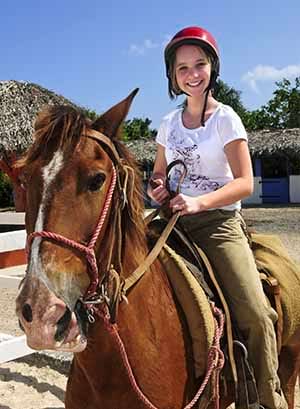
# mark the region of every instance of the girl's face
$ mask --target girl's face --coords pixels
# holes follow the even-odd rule
[[[203,50],[199,47],[192,45],[182,45],[176,50],[175,67],[175,79],[180,89],[192,97],[203,96],[204,92],[209,84],[211,73],[211,65],[208,58]]]

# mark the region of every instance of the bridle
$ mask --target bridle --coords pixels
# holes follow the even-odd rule
[[[96,310],[102,318],[106,327],[117,343],[132,386],[139,397],[149,409],[157,409],[142,392],[137,383],[130,365],[126,351],[115,324],[118,305],[121,300],[126,298],[126,293],[143,275],[156,258],[161,250],[180,215],[179,211],[173,214],[157,242],[141,265],[125,280],[116,271],[111,263],[112,257],[112,245],[109,256],[109,268],[104,275],[104,279],[100,284],[100,277],[96,259],[95,246],[100,233],[110,209],[116,186],[123,201],[115,214],[113,224],[120,233],[121,227],[121,213],[127,202],[127,183],[128,177],[126,166],[122,161],[115,147],[109,138],[100,132],[94,130],[90,130],[84,135],[95,140],[109,150],[109,155],[112,161],[112,176],[103,207],[100,214],[96,227],[89,242],[86,246],[57,233],[44,230],[33,232],[27,237],[27,252],[29,257],[33,239],[38,237],[62,243],[79,251],[85,255],[88,263],[88,271],[90,283],[81,301],[86,310],[89,323],[95,322],[94,313],[94,304],[100,304],[109,307],[101,312]],[[218,377],[224,363],[223,355],[219,346],[223,330],[224,319],[220,311],[214,307],[220,324],[215,317],[215,333],[214,342],[209,352],[208,359],[208,368],[204,379],[194,397],[184,409],[191,409],[197,402],[214,371],[216,380],[215,393],[215,408],[218,409]],[[121,256],[122,236],[118,244],[118,254],[119,268],[121,268]],[[114,281],[112,295],[109,293],[109,281]],[[177,189],[179,190],[180,185],[186,173],[186,165]],[[121,171],[125,171],[125,177],[122,185],[120,175]],[[168,167],[167,174],[172,167],[181,161],[176,161]],[[157,214],[153,211],[152,218]]]
[[[33,239],[38,237],[62,243],[77,250],[85,255],[88,265],[87,271],[90,279],[89,285],[85,293],[80,300],[86,311],[88,320],[92,323],[95,321],[94,314],[96,305],[107,305],[110,316],[110,320],[113,324],[116,320],[119,302],[122,300],[127,300],[126,295],[129,289],[135,285],[155,260],[159,254],[175,224],[180,216],[179,212],[173,214],[163,232],[153,248],[143,261],[125,280],[122,273],[122,252],[125,239],[122,227],[122,213],[127,203],[127,185],[129,172],[133,172],[132,168],[126,164],[120,156],[113,142],[105,135],[95,130],[88,130],[85,136],[95,140],[103,147],[108,154],[112,162],[112,177],[103,208],[102,209],[96,226],[91,239],[87,245],[77,242],[57,233],[43,230],[32,232],[27,239],[27,252],[29,257]],[[113,196],[116,191],[116,186],[119,196],[118,207],[114,210],[111,223],[111,227],[114,232],[114,243],[111,245],[107,259],[107,264],[100,281],[100,276],[96,258],[95,249],[96,243],[110,209]],[[172,168],[177,165],[183,165],[184,169],[180,178],[177,189],[177,193],[186,174],[186,167],[182,161],[178,160],[168,165],[167,170],[167,176]],[[150,217],[155,217],[158,212],[153,212]],[[113,253],[115,249],[114,260],[112,264]]]
[[[29,257],[33,240],[38,237],[64,244],[77,250],[85,255],[88,265],[87,271],[90,279],[90,283],[86,291],[80,300],[87,310],[89,322],[94,322],[93,311],[95,304],[100,304],[104,302],[110,306],[112,300],[109,298],[107,285],[109,281],[116,281],[118,287],[120,287],[120,276],[116,272],[113,265],[111,265],[112,255],[112,248],[109,256],[108,267],[105,272],[100,287],[100,276],[95,253],[95,246],[100,233],[110,209],[112,200],[117,185],[120,198],[123,199],[119,210],[116,210],[113,224],[119,224],[120,212],[124,209],[127,200],[127,196],[126,192],[128,175],[124,178],[124,185],[122,186],[120,178],[120,172],[125,170],[126,173],[128,166],[124,164],[117,151],[114,145],[108,137],[97,131],[89,129],[85,136],[95,140],[108,149],[108,153],[112,162],[112,176],[103,206],[96,226],[89,243],[86,245],[70,239],[60,234],[44,230],[32,232],[27,238],[27,253]],[[119,257],[117,269],[122,265],[120,251],[121,244],[119,239],[118,259]],[[112,280],[109,280],[109,272],[112,276]]]

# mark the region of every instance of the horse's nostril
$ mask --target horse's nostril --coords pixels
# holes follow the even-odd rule
[[[24,305],[22,309],[22,314],[24,318],[27,322],[32,322],[33,317],[32,312],[32,310],[29,304],[24,304]]]

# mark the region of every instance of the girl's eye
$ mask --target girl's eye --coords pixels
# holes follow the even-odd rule
[[[105,180],[105,176],[103,173],[99,173],[90,178],[90,179],[88,182],[88,190],[92,192],[99,190],[102,186]]]
[[[201,68],[207,65],[208,63],[204,61],[203,62],[199,62],[197,65],[198,68]]]
[[[186,72],[187,68],[188,67],[182,66],[178,68],[178,71],[181,73]]]

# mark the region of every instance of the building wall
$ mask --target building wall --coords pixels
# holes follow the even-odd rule
[[[289,178],[289,185],[290,199],[290,203],[300,203],[300,175],[290,175]]]
[[[290,175],[289,178],[289,203],[300,203],[300,175]],[[261,204],[263,203],[262,196],[262,182],[261,184],[262,178],[260,177],[254,177],[254,191],[252,195],[250,197],[243,200],[242,201],[243,204]]]
[[[254,189],[253,194],[249,197],[245,199],[242,200],[242,203],[245,204],[261,204],[262,202],[262,189],[261,176],[257,176],[255,177],[254,178]]]

